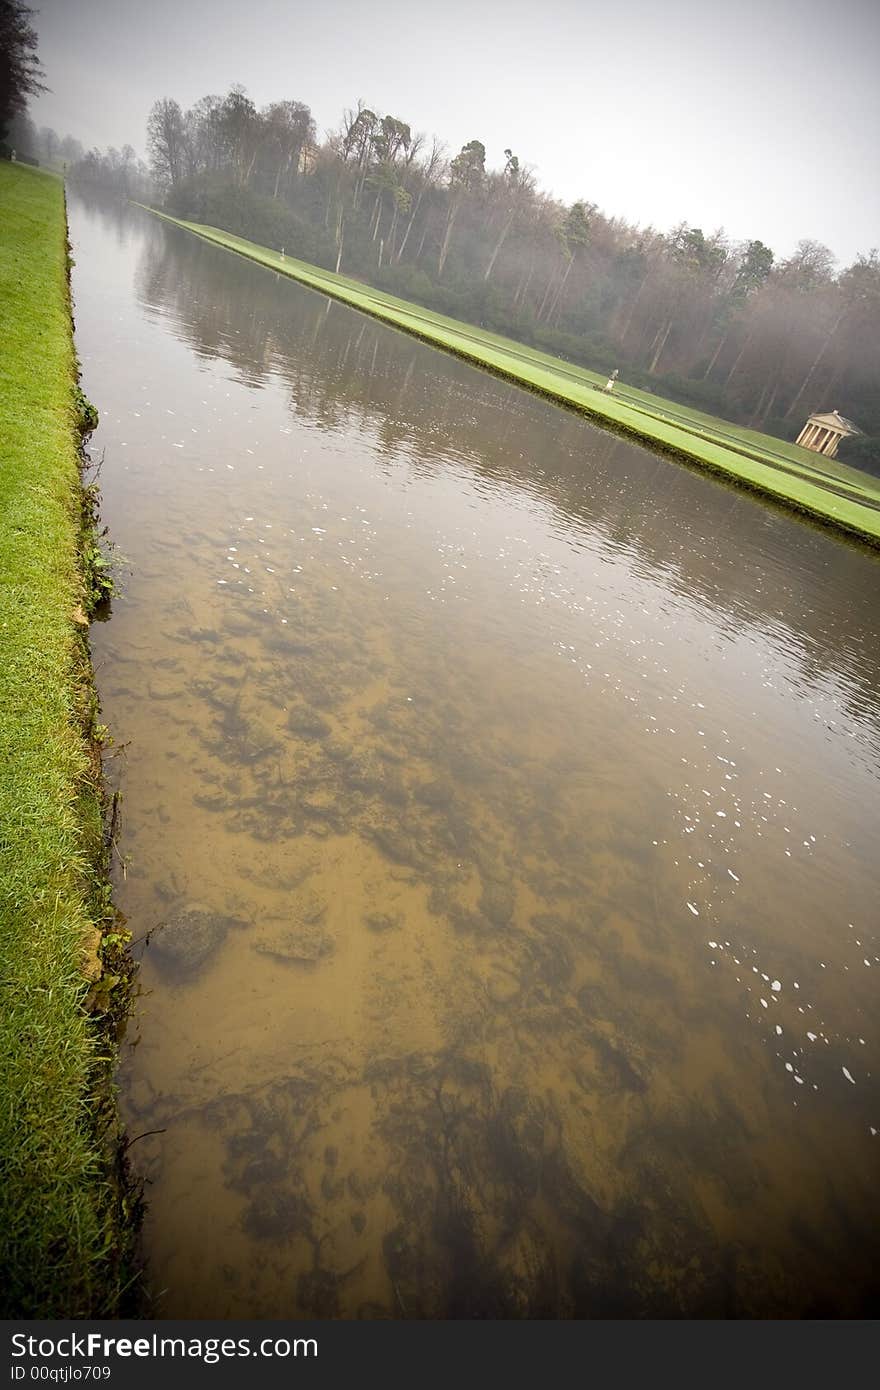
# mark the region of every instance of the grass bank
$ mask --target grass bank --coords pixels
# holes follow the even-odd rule
[[[589,416],[615,430],[636,437],[673,456],[697,464],[809,516],[880,546],[880,482],[840,462],[823,458],[791,443],[758,433],[621,384],[610,395],[601,391],[605,377],[492,333],[446,317],[349,278],[297,260],[212,227],[185,221],[148,209],[159,216],[310,287]]]
[[[0,1002],[0,1316],[81,1317],[118,1311],[122,1286],[129,1281],[129,1196],[119,1180],[120,1141],[112,1089],[112,1011],[118,1003],[118,976],[125,973],[125,932],[115,921],[106,883],[100,751],[96,741],[97,713],[87,642],[87,617],[96,594],[94,500],[83,488],[80,467],[81,434],[94,420],[78,389],[68,286],[68,255],[63,183],[42,171],[0,161],[0,321],[3,325],[0,371]]]

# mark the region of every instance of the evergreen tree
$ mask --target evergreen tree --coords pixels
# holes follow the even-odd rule
[[[47,90],[41,80],[43,73],[37,57],[37,35],[30,22],[33,11],[19,0],[0,0],[0,139],[5,135],[14,116],[24,112],[28,97]]]

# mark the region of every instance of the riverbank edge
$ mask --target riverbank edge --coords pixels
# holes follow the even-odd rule
[[[677,462],[708,471],[719,480],[748,491],[842,537],[880,549],[880,504],[846,495],[850,487],[844,480],[831,479],[835,492],[802,476],[797,463],[763,461],[746,443],[724,444],[703,437],[696,428],[686,429],[652,415],[644,405],[626,404],[586,381],[582,384],[551,380],[554,372],[571,373],[570,364],[463,323],[456,322],[363,284],[281,254],[213,227],[182,220],[146,204],[134,205],[204,239],[341,302],[415,338],[479,366],[497,376],[589,418],[610,431],[643,443]],[[865,474],[866,486],[874,481]]]
[[[81,394],[74,340],[65,195],[61,180],[42,171],[0,162],[0,193],[5,213],[0,231],[0,302],[4,325],[4,354],[0,377],[0,429],[4,462],[0,484],[0,817],[0,969],[4,988],[0,1032],[0,1316],[19,1318],[110,1317],[135,1308],[139,1269],[136,1247],[142,1200],[129,1168],[114,1086],[116,1040],[128,1011],[133,973],[128,932],[112,901],[101,747],[108,734],[101,724],[88,640],[89,619],[108,592],[107,573],[99,542],[97,486],[84,477],[83,441],[98,421],[96,412]]]

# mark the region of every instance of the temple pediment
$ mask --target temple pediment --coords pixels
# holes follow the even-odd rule
[[[810,415],[796,442],[806,448],[829,457],[835,457],[840,441],[847,436],[858,435],[863,432],[853,423],[835,411]]]
[[[841,415],[837,410],[811,415],[808,420],[808,425],[817,425],[821,428],[834,430],[845,436],[862,434],[862,432],[854,423]]]

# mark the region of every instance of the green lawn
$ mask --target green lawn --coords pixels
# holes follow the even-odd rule
[[[302,262],[212,227],[156,214],[201,236],[417,336],[591,416],[621,432],[635,435],[671,454],[699,464],[833,526],[880,545],[880,480],[790,443],[743,428],[619,383],[612,395],[600,391],[606,377],[492,333],[449,318],[346,277]]]
[[[108,914],[102,883],[102,811],[99,763],[90,740],[95,706],[82,616],[89,603],[78,560],[83,527],[75,360],[68,295],[63,182],[28,166],[0,162],[0,316],[4,331],[0,359],[0,844],[0,1316],[80,1317],[113,1310],[118,1269],[117,1195],[108,1158],[107,1130],[99,1112],[113,1124],[106,1033],[85,1008],[85,961],[96,956],[97,926]]]

